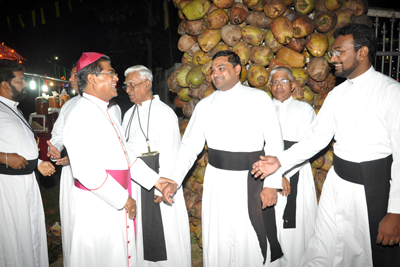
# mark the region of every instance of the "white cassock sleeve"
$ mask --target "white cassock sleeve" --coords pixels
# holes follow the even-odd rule
[[[397,94],[391,98],[392,102],[388,105],[389,107],[387,117],[387,123],[390,141],[391,141],[392,154],[393,160],[391,172],[391,185],[389,197],[388,209],[388,213],[393,213],[400,214],[400,90],[398,90]]]
[[[65,120],[64,111],[66,110],[62,108],[56,121],[53,127],[53,129],[51,133],[51,139],[50,141],[52,145],[58,149],[60,154],[64,147],[63,140],[63,132]]]
[[[112,114],[113,114],[114,117],[115,115],[115,118],[120,125],[122,124],[121,119],[122,115],[121,114],[121,110],[118,104],[114,104],[116,105],[112,105],[109,109],[109,113]]]
[[[128,154],[130,159],[133,164],[130,169],[131,177],[133,180],[148,190],[152,189],[152,188],[156,183],[159,179],[160,177],[157,173],[147,166],[147,165],[144,161],[139,158],[137,158],[133,152],[128,148]]]
[[[199,153],[203,150],[205,143],[205,135],[204,126],[201,109],[198,104],[194,111],[183,136],[182,143],[179,150],[177,159],[175,163],[173,171],[171,175],[171,179],[175,181],[178,185],[180,187],[187,173],[190,169],[196,160]]]
[[[293,123],[296,124],[296,131],[299,135],[297,140],[301,140],[304,136],[306,136],[315,118],[315,114],[314,110],[310,107],[311,108],[304,108],[302,113],[301,120],[302,121],[295,121],[297,122],[292,121],[289,123]],[[302,162],[286,172],[285,172],[283,176],[285,176],[290,182],[290,177],[291,177],[295,174],[302,168],[305,163],[306,162]]]
[[[107,168],[114,169],[128,168],[126,159],[120,148],[118,137],[114,132],[108,136],[104,130],[104,121],[98,118],[103,115],[96,116],[71,117],[75,121],[69,121],[64,129],[63,141],[68,150],[71,167],[75,178],[83,185],[93,193],[116,209],[123,209],[128,197],[128,192],[114,179],[105,173]]]
[[[331,141],[334,134],[334,126],[333,109],[330,103],[330,98],[331,94],[328,94],[327,98],[325,99],[324,104],[320,110],[316,118],[312,124],[310,130],[305,138],[301,139],[300,142],[294,145],[289,149],[278,155],[278,158],[281,164],[283,173],[289,170],[293,167],[305,161],[313,156],[325,147]]]
[[[261,130],[263,134],[265,143],[264,150],[266,155],[276,156],[282,152],[284,147],[283,142],[280,124],[277,116],[275,106],[270,98],[266,93],[266,97],[261,100],[265,101],[259,104],[262,108],[259,114],[253,114],[256,116],[268,114],[267,121],[261,123]],[[272,174],[271,174],[264,179],[264,187],[282,189],[282,174],[279,169]]]
[[[159,173],[160,177],[170,178],[178,153],[181,143],[180,130],[179,132],[178,120],[175,114],[172,110],[168,110],[163,114],[159,114],[156,130],[157,132],[157,144],[159,149],[160,155],[160,166]],[[154,194],[161,196],[162,194],[157,189]]]

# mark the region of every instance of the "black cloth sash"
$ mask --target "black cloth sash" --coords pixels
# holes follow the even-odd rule
[[[160,208],[160,204],[154,202],[154,187],[149,191],[142,187],[141,188],[141,198],[142,220],[143,240],[144,260],[155,262],[159,261],[163,261],[167,260],[167,256],[166,249],[163,226],[161,212]],[[159,154],[150,156],[140,157],[146,164],[146,165],[157,173],[159,173]]]
[[[287,229],[292,228],[296,228],[296,206],[297,192],[299,177],[299,172],[298,170],[290,179],[291,192],[287,197],[287,201],[283,216],[283,228]],[[290,149],[289,148],[293,145],[297,143],[297,142],[288,141],[284,140],[284,150]]]
[[[334,170],[340,178],[353,183],[364,185],[368,214],[370,236],[373,265],[374,267],[381,266],[400,266],[400,248],[398,245],[392,246],[384,246],[376,244],[377,235],[380,221],[386,216],[389,196],[391,175],[392,156],[376,160],[357,163],[344,160],[334,154]]]
[[[33,159],[35,160],[27,160],[28,162],[28,166],[27,164],[25,168],[17,169],[13,169],[9,165],[7,169],[5,164],[0,164],[0,174],[13,175],[25,175],[32,174],[37,167],[38,161],[38,159]]]
[[[59,157],[63,158],[68,156],[67,148],[65,146],[64,148],[61,152],[61,156]]]
[[[283,254],[279,243],[277,237],[275,214],[274,206],[265,208],[263,211],[260,195],[263,188],[263,180],[259,179],[255,179],[253,175],[251,175],[252,165],[259,160],[261,155],[265,155],[264,151],[248,152],[232,152],[217,150],[208,147],[209,159],[209,164],[216,168],[225,170],[238,171],[249,170],[248,175],[248,207],[249,217],[258,238],[261,251],[265,264],[267,251],[267,237],[271,247],[271,262],[272,262],[284,255]]]

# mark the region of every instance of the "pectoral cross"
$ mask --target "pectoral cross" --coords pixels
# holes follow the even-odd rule
[[[141,156],[150,156],[158,154],[158,151],[151,151],[150,144],[149,140],[146,140],[148,152],[146,153],[142,153]]]

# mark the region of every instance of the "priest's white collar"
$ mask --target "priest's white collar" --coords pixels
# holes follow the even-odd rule
[[[1,101],[5,104],[11,107],[12,107],[16,108],[19,104],[20,103],[9,99],[2,96],[0,96],[0,101]]]
[[[369,75],[370,76],[374,71],[374,69],[372,65],[371,66],[367,71],[360,75],[352,79],[347,79],[350,85],[356,85],[365,82]]]
[[[140,106],[139,104],[138,107],[147,107],[150,105],[151,101],[155,102],[158,101],[159,101],[159,96],[157,95],[153,95],[153,99],[147,100],[141,103],[143,104]]]
[[[217,90],[218,91],[222,93],[226,93],[231,92],[238,90],[238,87],[239,89],[241,84],[240,79],[237,84],[236,84],[230,89],[225,91]]]
[[[84,92],[82,96],[82,97],[86,98],[90,101],[94,103],[98,106],[102,108],[107,109],[109,102],[103,100],[95,96]]]
[[[274,104],[277,105],[287,105],[293,101],[294,101],[293,97],[291,96],[282,103],[281,101],[280,101],[274,98],[273,99]]]

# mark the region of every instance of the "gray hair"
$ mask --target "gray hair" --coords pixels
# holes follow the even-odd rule
[[[293,74],[292,70],[286,67],[282,66],[278,67],[277,67],[272,70],[270,74],[269,81],[271,81],[273,74],[274,74],[279,71],[283,71],[287,73],[288,74],[291,81],[293,81]]]
[[[133,72],[138,72],[142,78],[149,80],[151,84],[150,87],[150,92],[153,93],[152,91],[152,87],[153,77],[152,72],[146,67],[142,65],[134,65],[136,66],[132,66],[125,70],[125,74],[124,72],[125,77],[129,74]]]

